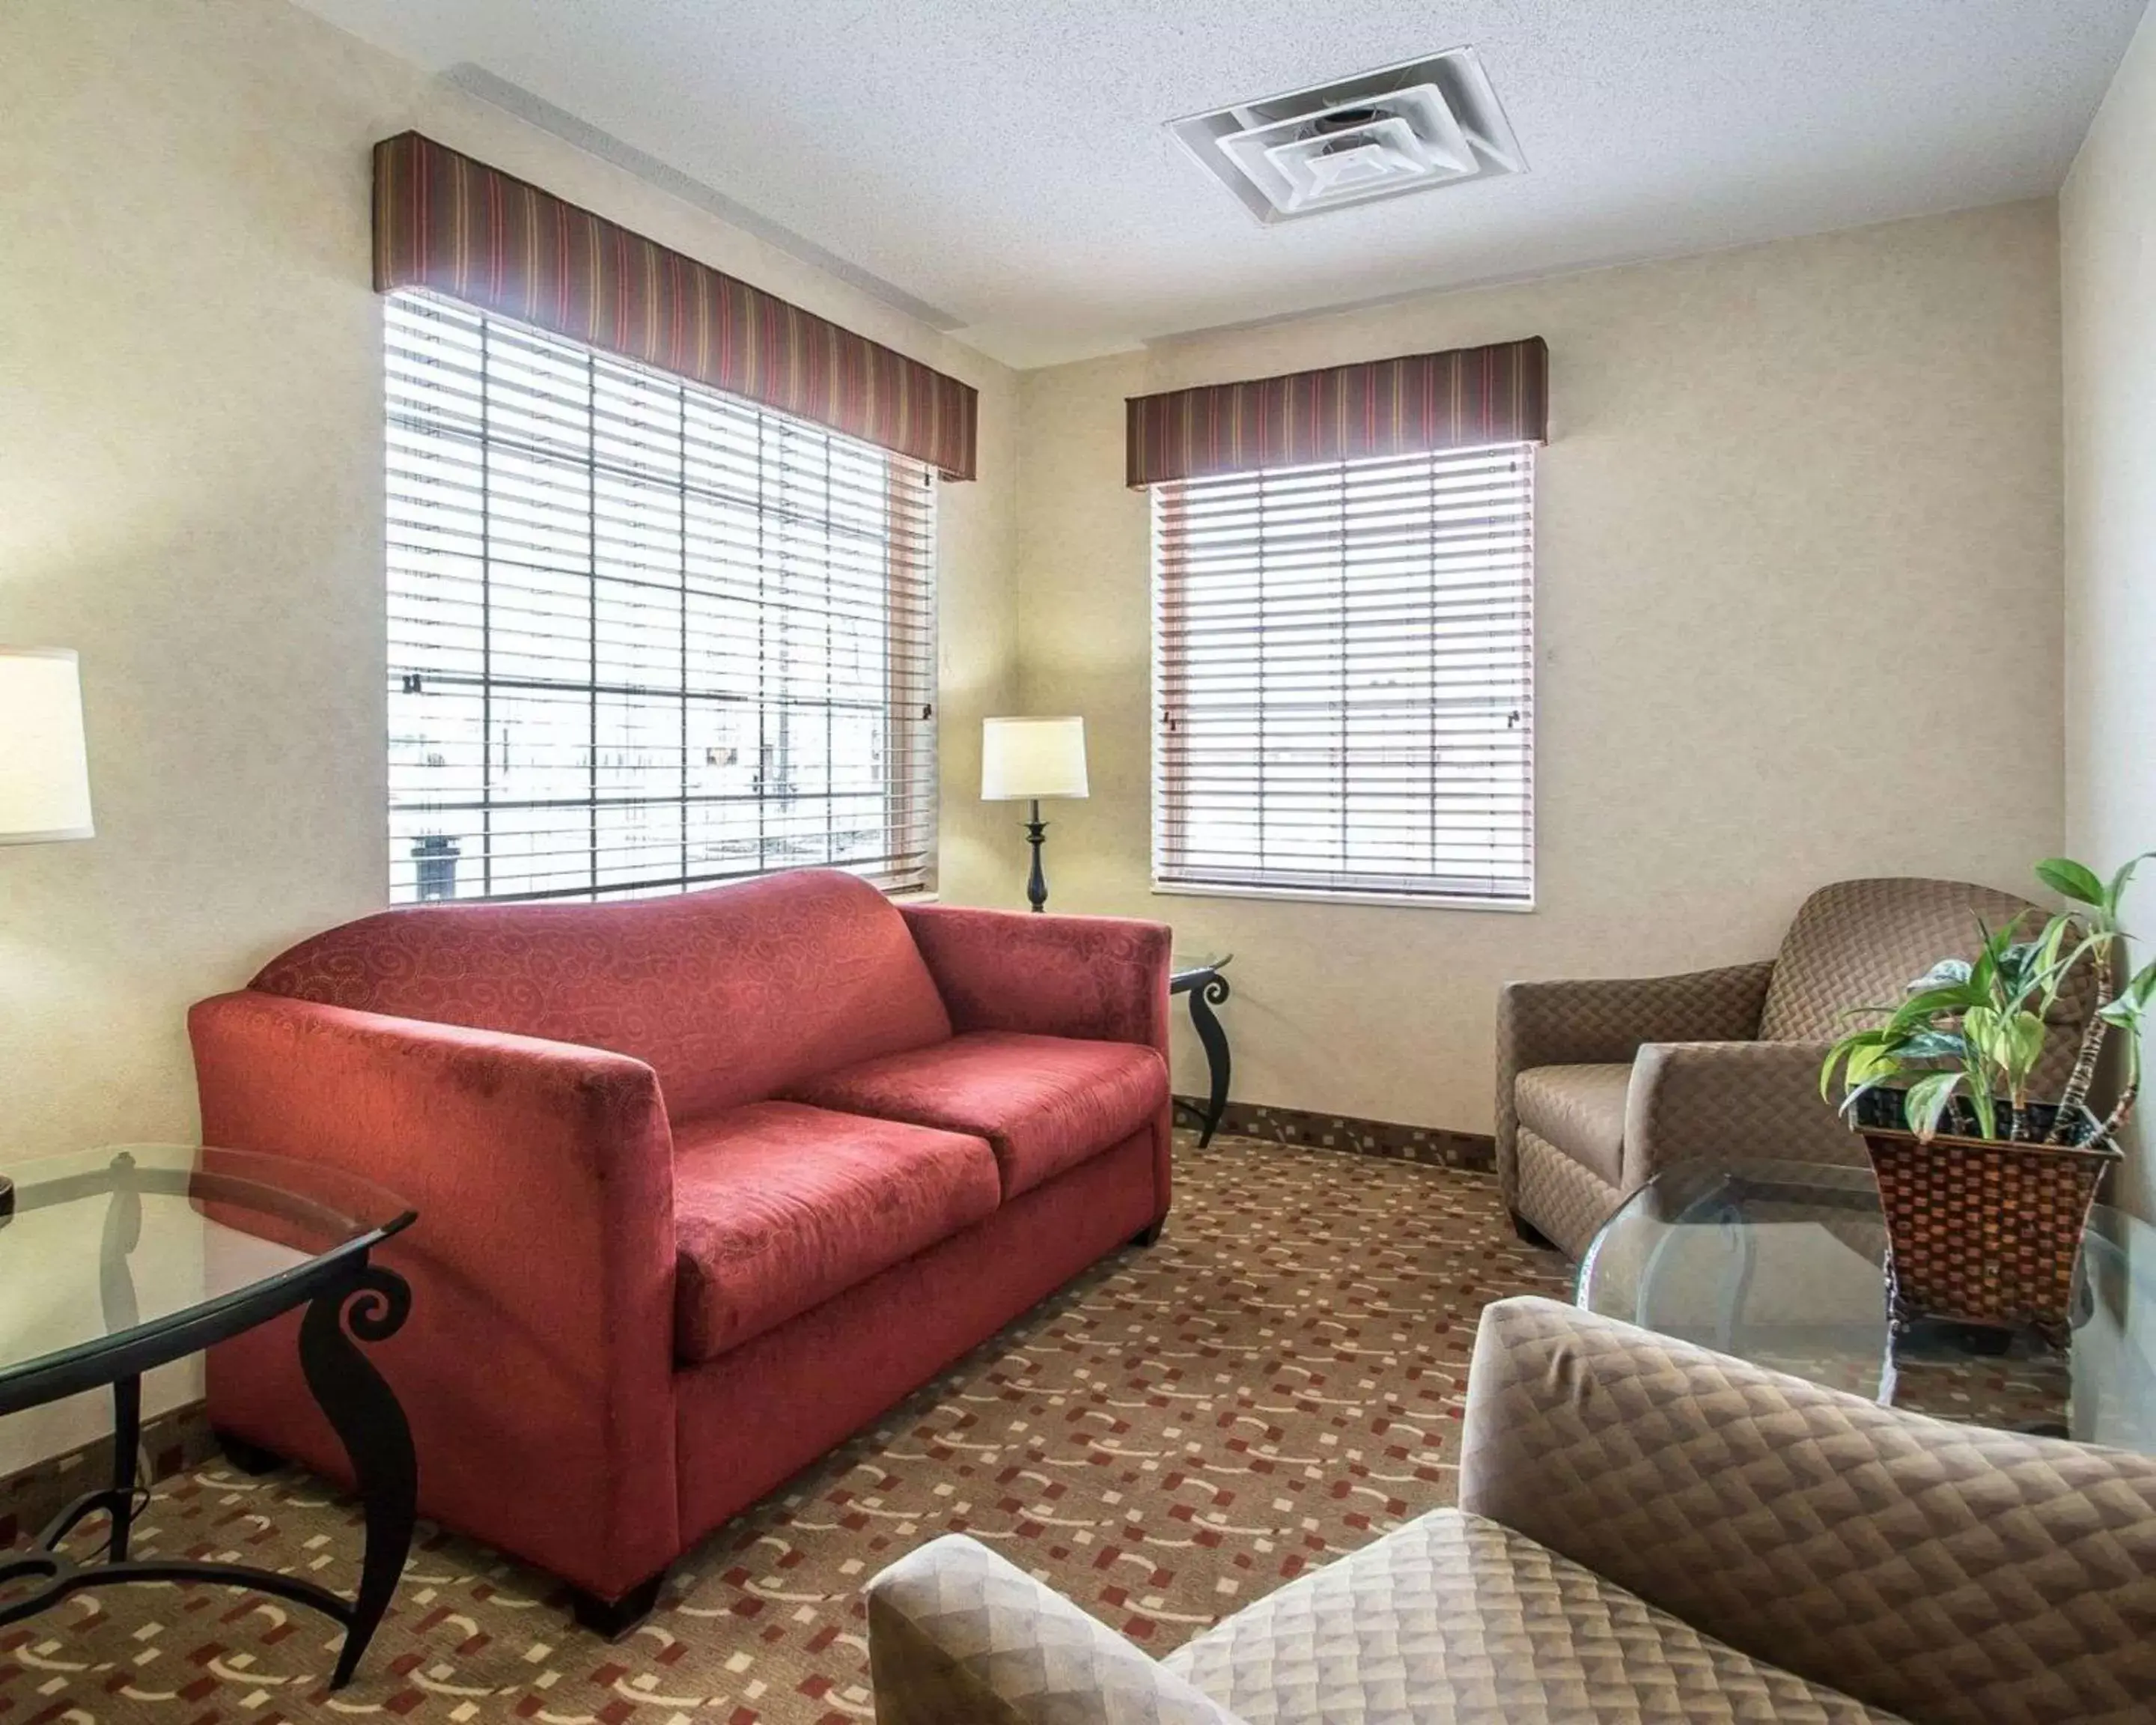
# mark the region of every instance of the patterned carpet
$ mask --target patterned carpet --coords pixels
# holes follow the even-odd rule
[[[573,1628],[546,1579],[464,1540],[426,1531],[357,1682],[333,1699],[326,1688],[337,1632],[317,1615],[226,1590],[144,1585],[90,1593],[0,1635],[0,1714],[12,1725],[42,1721],[272,1722],[386,1712],[424,1722],[532,1719],[547,1725],[807,1725],[870,1714],[860,1584],[896,1555],[946,1530],[972,1532],[1158,1654],[1304,1570],[1453,1497],[1460,1404],[1477,1312],[1486,1301],[1518,1291],[1564,1292],[1563,1263],[1515,1242],[1488,1174],[1225,1137],[1204,1152],[1179,1147],[1178,1204],[1158,1245],[1121,1252],[680,1563],[657,1615],[613,1647]],[[349,1584],[360,1539],[350,1507],[296,1471],[252,1480],[213,1464],[166,1482],[143,1522],[138,1552],[236,1558]]]

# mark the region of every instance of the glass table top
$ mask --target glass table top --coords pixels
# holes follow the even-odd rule
[[[1580,1266],[1574,1299],[1580,1307],[1888,1404],[1985,1425],[2038,1430],[2156,1454],[2156,1229],[2121,1212],[2097,1206],[2083,1240],[2068,1347],[2055,1350],[2029,1332],[2010,1337],[1953,1324],[1922,1322],[1895,1335],[1886,1307],[1887,1234],[1869,1168],[1762,1161],[1671,1168],[1632,1195],[1602,1228]]]
[[[280,1283],[297,1279],[326,1257],[360,1251],[411,1223],[411,1207],[370,1182],[334,1168],[270,1156],[189,1146],[118,1146],[0,1164],[13,1191],[0,1194],[0,1390],[178,1327],[230,1305],[274,1306]]]

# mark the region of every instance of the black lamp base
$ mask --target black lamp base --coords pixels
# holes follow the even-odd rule
[[[1038,914],[1045,910],[1047,896],[1047,888],[1043,866],[1043,851],[1047,824],[1040,819],[1039,798],[1030,803],[1030,818],[1026,823],[1028,842],[1031,849],[1031,864],[1027,888],[1027,895],[1031,911]]]

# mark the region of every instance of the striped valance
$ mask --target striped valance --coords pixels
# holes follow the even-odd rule
[[[1176,390],[1127,400],[1127,484],[1132,486],[1255,470],[1547,439],[1548,350],[1541,337],[1479,347],[1399,357],[1245,382]]]
[[[925,462],[953,480],[976,476],[977,393],[973,388],[421,136],[409,131],[375,147],[375,278],[378,291],[422,287],[724,390]]]

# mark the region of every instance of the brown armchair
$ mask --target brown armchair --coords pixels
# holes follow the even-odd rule
[[[2134,1725],[2156,1717],[2156,1459],[2091,1445],[1954,1425],[1892,1409],[1541,1299],[1510,1299],[1485,1310],[1469,1375],[1457,1510],[1436,1510],[1259,1599],[1158,1662],[1005,1559],[961,1535],[918,1547],[869,1584],[868,1620],[877,1725],[1342,1725],[1342,1722],[1767,1721],[1781,1725]]]
[[[1942,957],[1974,953],[1981,924],[1994,928],[2035,907],[2019,897],[1973,885],[1920,879],[1845,880],[1820,890],[1803,905],[1773,961],[1656,978],[1507,983],[1501,992],[1497,1019],[1496,1155],[1504,1198],[1523,1237],[1554,1245],[1576,1258],[1622,1199],[1662,1168],[1683,1160],[1772,1158],[1816,1162],[1861,1162],[1862,1146],[1817,1091],[1820,1061],[1849,1009],[1898,999],[1907,982]],[[2087,992],[2063,1004],[2039,1081],[2060,1085],[2071,1063],[2073,1034],[2092,1005]]]

